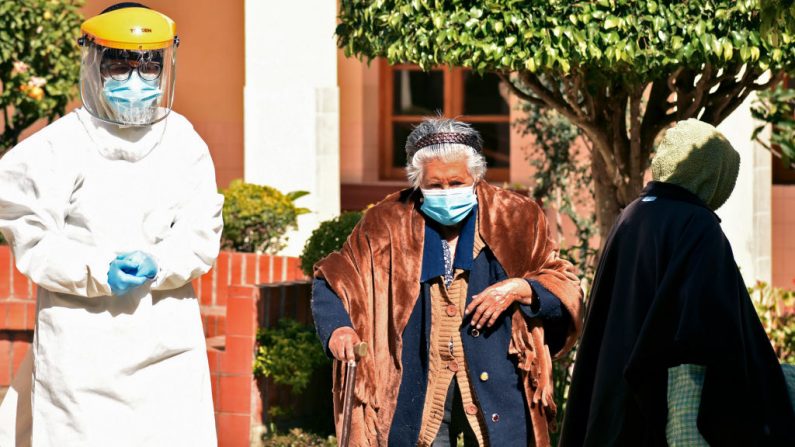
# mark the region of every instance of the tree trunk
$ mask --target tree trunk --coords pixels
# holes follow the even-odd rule
[[[600,254],[612,227],[623,205],[619,200],[619,193],[618,189],[611,181],[606,168],[605,163],[600,155],[594,152],[592,159],[592,174],[594,186],[595,210],[596,220],[598,227],[598,232],[600,239],[600,248],[597,253]]]

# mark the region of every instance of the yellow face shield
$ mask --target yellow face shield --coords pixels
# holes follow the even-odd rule
[[[176,34],[176,27],[175,22],[163,14],[147,8],[137,7],[129,7],[115,10],[98,15],[85,21],[81,26],[81,31],[86,39],[97,45],[115,49],[138,50],[156,50],[170,47],[175,44]]]
[[[85,109],[100,120],[125,126],[147,126],[164,119],[172,109],[176,69],[176,50],[179,43],[174,22],[168,16],[144,7],[125,7],[102,13],[84,22],[81,27],[83,35],[78,41],[82,48],[81,69],[81,95]]]

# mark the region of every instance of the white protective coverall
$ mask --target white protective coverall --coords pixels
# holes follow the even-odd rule
[[[208,364],[198,301],[190,281],[208,271],[218,255],[223,197],[217,193],[213,164],[207,147],[190,123],[176,112],[150,127],[123,128],[98,121],[83,109],[77,109],[20,143],[0,160],[0,228],[12,246],[18,269],[38,285],[37,325],[33,342],[32,445],[37,446],[216,446],[216,436]],[[155,280],[123,296],[112,296],[107,280],[108,266],[117,254],[138,250],[152,255],[160,269]]]

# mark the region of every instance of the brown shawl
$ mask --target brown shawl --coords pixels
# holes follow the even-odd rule
[[[315,266],[315,276],[325,279],[342,301],[360,338],[369,344],[369,353],[359,364],[355,394],[359,401],[353,412],[351,442],[353,446],[386,446],[402,375],[402,334],[419,295],[425,221],[419,210],[419,192],[409,189],[391,195],[367,211],[340,251],[331,254]],[[565,346],[552,356],[545,342],[542,322],[537,319],[527,320],[515,306],[512,318],[512,339],[508,353],[515,355],[524,380],[526,399],[529,405],[535,439],[528,445],[549,446],[548,424],[554,417],[556,406],[552,399],[553,391],[551,357],[560,357],[574,345],[581,328],[581,311],[582,293],[573,265],[557,257],[556,245],[549,239],[546,218],[538,205],[526,197],[480,182],[476,188],[479,206],[478,225],[480,235],[510,277],[534,279],[560,299],[572,318]],[[336,427],[339,436],[342,423],[342,394],[345,365],[334,361],[333,391]]]

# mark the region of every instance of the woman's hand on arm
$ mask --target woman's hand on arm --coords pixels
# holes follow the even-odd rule
[[[354,347],[362,341],[356,333],[353,328],[346,326],[337,329],[333,332],[329,340],[328,347],[335,359],[342,361],[350,361],[355,360]]]
[[[503,312],[507,309],[515,302],[522,304],[529,305],[534,301],[534,292],[532,288],[525,279],[517,278],[510,278],[494,284],[485,289],[480,293],[473,296],[473,300],[467,307],[465,311],[466,315],[472,315],[470,324],[478,329],[484,327],[491,327],[497,320]]]

